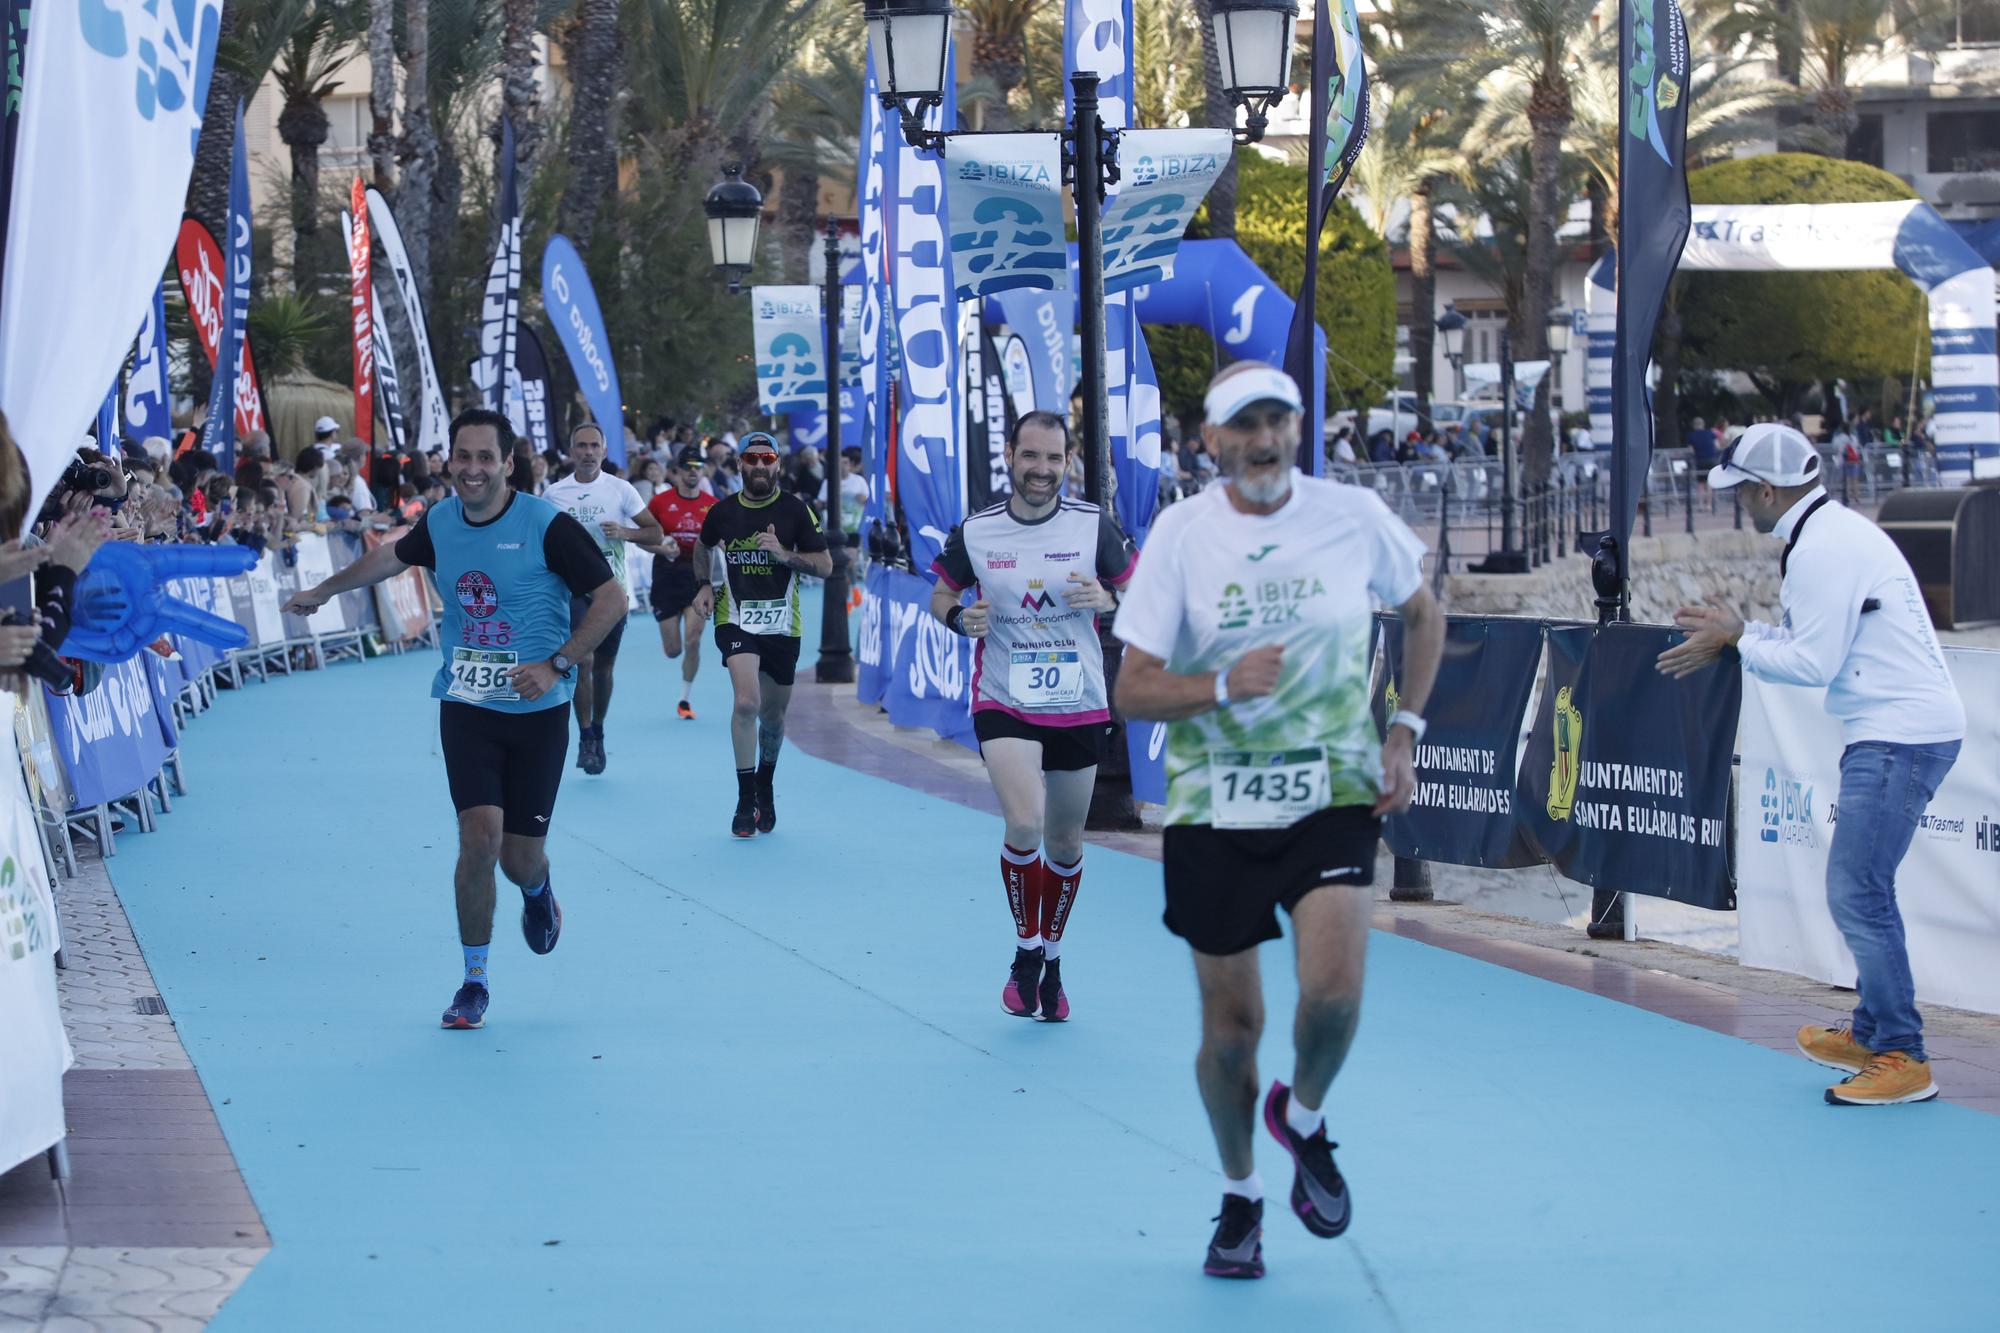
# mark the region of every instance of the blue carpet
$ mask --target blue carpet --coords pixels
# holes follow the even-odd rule
[[[1426,946],[1377,935],[1361,1036],[1328,1105],[1357,1208],[1348,1237],[1318,1242],[1286,1214],[1283,1154],[1260,1145],[1270,1202],[1264,1283],[1217,1283],[1198,1271],[1220,1188],[1191,1073],[1197,1009],[1186,951],[1160,927],[1157,865],[1094,849],[1064,957],[1075,1021],[1058,1028],[1007,1018],[997,1006],[1012,934],[996,882],[994,819],[789,752],[780,767],[778,833],[732,841],[726,676],[707,652],[692,724],[671,717],[678,680],[644,619],[632,621],[620,666],[604,776],[567,775],[549,843],[566,926],[558,951],[535,959],[521,942],[503,882],[488,1028],[471,1034],[436,1029],[461,969],[452,916],[453,819],[437,749],[428,654],[355,665],[228,694],[186,737],[191,791],[156,834],[124,838],[111,869],[146,954],[276,1246],[223,1311],[217,1329],[1227,1329],[1426,1330],[1996,1328],[1992,1258],[2000,1249],[2000,1120],[1945,1105],[1866,1113],[1820,1105],[1826,1074],[1805,1062]],[[1264,1074],[1289,1076],[1290,962],[1283,944],[1264,949],[1271,1014]]]

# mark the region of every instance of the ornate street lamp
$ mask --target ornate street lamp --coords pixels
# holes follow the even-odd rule
[[[862,0],[883,105],[899,113],[905,140],[914,148],[942,151],[944,134],[926,130],[922,122],[928,109],[942,104],[944,90],[954,73],[945,64],[954,13],[950,0]]]
[[[713,186],[704,199],[703,210],[707,216],[712,263],[727,278],[731,294],[740,292],[742,279],[748,275],[754,265],[758,232],[763,208],[763,197],[756,187],[740,178],[741,165],[731,164],[724,167],[724,179]]]
[[[1212,0],[1212,14],[1221,79],[1233,104],[1246,110],[1246,125],[1234,132],[1237,144],[1258,143],[1268,125],[1268,113],[1288,91],[1297,15],[1295,0]]]
[[[1462,312],[1457,311],[1454,304],[1447,302],[1442,313],[1435,319],[1435,326],[1443,340],[1444,352],[1454,371],[1455,390],[1456,396],[1462,399],[1464,395],[1464,387],[1462,369],[1463,364],[1465,331],[1468,320]]]

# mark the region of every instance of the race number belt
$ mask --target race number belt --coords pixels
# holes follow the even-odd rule
[[[450,664],[451,683],[447,693],[451,698],[475,704],[518,701],[520,696],[513,684],[511,672],[518,664],[518,652],[461,647],[453,648]]]
[[[791,626],[790,599],[780,598],[766,601],[744,601],[737,603],[734,621],[738,628],[750,633],[789,633]]]
[[[1007,691],[1023,707],[1038,707],[1079,703],[1083,689],[1083,666],[1078,651],[1015,651],[1011,653]]]
[[[1219,828],[1286,828],[1330,804],[1330,773],[1323,746],[1278,751],[1212,750],[1209,755],[1213,826]]]

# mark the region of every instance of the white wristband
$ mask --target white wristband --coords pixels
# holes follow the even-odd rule
[[[1231,702],[1227,688],[1227,669],[1215,672],[1215,704],[1218,709],[1230,707]]]
[[[1413,744],[1421,741],[1427,729],[1427,723],[1423,717],[1409,710],[1399,710],[1389,720],[1389,727],[1401,725],[1411,731]]]

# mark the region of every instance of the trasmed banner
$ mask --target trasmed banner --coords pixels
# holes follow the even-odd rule
[[[1736,907],[1728,863],[1729,784],[1741,690],[1741,673],[1712,669],[1675,682],[1657,672],[1658,655],[1684,636],[1664,627],[1619,624],[1546,628],[1547,661],[1538,716],[1523,758],[1515,806],[1531,845],[1570,878],[1596,887],[1646,894],[1719,910]]]
[[[1536,620],[1453,615],[1448,619],[1443,660],[1425,712],[1428,725],[1424,739],[1415,747],[1416,793],[1409,811],[1386,819],[1382,835],[1396,854],[1414,859],[1493,868],[1511,868],[1538,864],[1542,859],[1522,835],[1515,807],[1519,738],[1542,652],[1542,624]],[[1388,720],[1402,705],[1404,625],[1399,616],[1377,617],[1383,659],[1374,701],[1377,724],[1386,732]]]
[[[1067,285],[1068,262],[1065,241],[1060,135],[1052,132],[963,135],[947,142],[944,177],[953,227],[950,239],[951,267],[960,301],[1007,290],[1055,290]]]
[[[1175,256],[1190,220],[1232,157],[1231,131],[1224,129],[1152,129],[1123,131],[1120,136],[1121,183],[1105,208],[1102,226],[1103,239],[1104,285],[1107,294],[1165,280],[1172,275]]]
[[[1849,987],[1856,977],[1853,959],[1828,912],[1825,888],[1828,853],[1839,816],[1841,725],[1823,711],[1824,691],[1761,681],[1745,674],[1739,745],[1737,864],[1741,962]],[[1946,647],[1946,662],[1967,707],[1969,729],[1958,759],[1930,803],[1897,873],[1897,897],[1919,1000],[2000,1014],[2000,852],[2000,710],[1979,703],[2000,698],[2000,652]]]
[[[176,247],[176,270],[196,337],[212,370],[219,364],[228,306],[226,266],[221,247],[205,226],[192,216],[183,219]],[[243,343],[234,399],[234,426],[239,436],[264,427],[254,357],[247,341]]]
[[[356,436],[363,444],[373,444],[376,330],[371,273],[372,251],[365,200],[365,184],[358,173],[352,181],[350,211],[346,216],[350,279],[351,333]]]
[[[771,415],[823,411],[827,395],[827,366],[824,351],[824,329],[818,288],[807,285],[754,286],[751,291],[755,366],[760,410]]]

